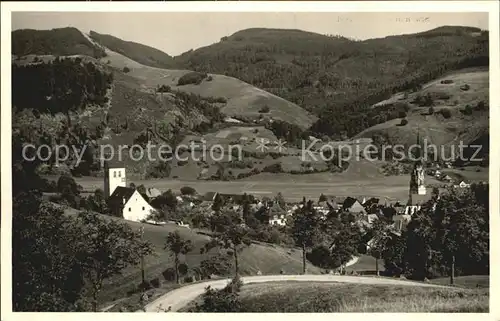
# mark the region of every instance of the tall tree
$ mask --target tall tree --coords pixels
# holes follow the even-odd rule
[[[226,211],[219,213],[217,213],[211,217],[211,226],[215,234],[209,243],[208,242],[202,251],[207,251],[212,248],[217,247],[229,250],[230,254],[233,256],[234,262],[235,276],[239,276],[239,257],[238,255],[243,249],[251,244],[251,240],[248,234],[249,232],[247,227],[243,223],[239,214],[233,211]]]
[[[318,216],[313,207],[312,201],[308,201],[303,207],[297,210],[292,220],[290,227],[292,237],[294,240],[296,245],[301,247],[302,251],[303,265],[302,273],[305,274],[306,272],[306,255],[307,249],[313,247],[317,236],[318,238],[320,224]]]
[[[119,222],[113,219],[103,218],[97,214],[89,212],[81,212],[76,219],[75,224],[80,230],[78,239],[75,240],[75,257],[80,262],[86,281],[89,283],[92,296],[92,310],[97,312],[98,299],[104,280],[120,272],[127,267],[131,265],[137,265],[140,261],[141,257],[146,256],[152,253],[152,245],[148,242],[141,240],[140,233],[132,230],[128,225]]]
[[[185,255],[194,249],[190,240],[184,240],[178,231],[168,233],[165,244],[164,248],[169,250],[173,254],[174,258],[174,268],[175,272],[176,282],[178,284],[180,283],[179,276],[179,266],[180,262],[179,258],[180,254]]]

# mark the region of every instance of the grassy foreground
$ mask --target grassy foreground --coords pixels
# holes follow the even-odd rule
[[[240,295],[244,312],[489,312],[489,288],[472,289],[460,288],[436,288],[413,286],[400,286],[336,283],[311,283],[305,284],[297,282],[278,282],[274,283],[244,285]]]

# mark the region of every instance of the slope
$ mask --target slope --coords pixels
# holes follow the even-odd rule
[[[26,29],[16,30],[12,32],[12,54],[17,56],[36,55],[52,55],[59,56],[82,55],[90,56],[96,58],[103,57],[105,54],[103,49],[87,40],[84,36],[77,28],[70,27],[59,28],[48,30],[40,30]]]
[[[143,86],[153,88],[164,85],[174,89],[196,94],[205,97],[223,97],[228,101],[221,111],[229,116],[248,117],[254,119],[259,117],[259,110],[267,105],[270,109],[268,116],[295,124],[303,128],[308,128],[316,118],[305,111],[299,106],[235,78],[223,75],[213,74],[207,75],[199,84],[189,84],[178,86],[179,79],[189,73],[189,68],[179,70],[154,68],[152,63],[144,60],[148,57],[150,48],[128,46],[129,42],[124,41],[114,37],[100,35],[94,32],[89,35],[95,40],[107,47],[107,56],[103,61],[109,62],[110,65],[119,69],[126,67],[131,69],[129,74],[141,81]],[[165,56],[160,65],[165,66],[169,64]],[[175,62],[175,66],[180,65]]]
[[[172,257],[168,251],[164,249],[165,238],[169,232],[178,231],[184,239],[190,239],[195,249],[186,255],[184,259],[189,268],[197,267],[203,259],[216,254],[216,249],[208,254],[200,254],[200,250],[209,239],[207,235],[199,234],[195,231],[170,224],[158,226],[127,221],[121,219],[104,216],[103,217],[124,222],[137,231],[142,225],[144,229],[144,238],[153,244],[155,253],[145,259],[145,274],[148,281],[154,278],[163,279],[162,272],[173,265]],[[255,275],[259,270],[264,274],[279,274],[280,270],[284,268],[287,273],[298,274],[302,268],[301,251],[263,243],[253,243],[240,254],[240,270],[242,275]],[[141,272],[139,267],[130,267],[118,275],[106,281],[100,296],[100,304],[104,305],[107,303],[126,296],[127,292],[135,290],[141,282]],[[307,268],[309,274],[320,274],[320,269],[308,264]],[[66,214],[71,215],[76,215],[77,211],[73,209],[67,209]]]
[[[221,39],[219,43],[188,52],[174,59],[180,67],[206,72],[220,73],[235,77],[275,94],[297,104],[321,117],[311,128],[315,132],[327,134],[339,138],[345,135],[352,137],[367,128],[373,126],[374,115],[366,112],[366,107],[391,96],[393,92],[405,90],[435,78],[448,71],[467,66],[488,65],[488,33],[475,28],[468,28],[451,26],[436,29],[423,33],[388,37],[363,41],[353,41],[337,36],[326,36],[298,30],[263,29],[247,29]]]
[[[458,156],[458,147],[461,142],[465,145],[474,144],[484,145],[480,155],[486,155],[488,150],[489,122],[489,74],[487,68],[476,68],[454,71],[423,85],[421,90],[410,93],[399,93],[373,106],[405,105],[409,109],[405,118],[409,124],[401,126],[401,119],[397,118],[371,127],[358,134],[354,138],[372,137],[379,135],[384,137],[390,145],[400,144],[407,145],[416,143],[417,131],[428,146],[435,145],[437,146],[440,157],[450,157],[454,145],[453,153]],[[422,97],[430,97],[429,102],[421,102]]]

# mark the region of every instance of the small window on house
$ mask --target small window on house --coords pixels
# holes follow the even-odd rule
[[[145,209],[145,207],[142,207],[143,212]]]
[[[113,171],[113,177],[117,178],[116,177],[116,171]]]
[[[130,208],[129,206],[128,211],[131,212],[131,207]]]
[[[121,177],[121,171],[118,172],[118,177]]]

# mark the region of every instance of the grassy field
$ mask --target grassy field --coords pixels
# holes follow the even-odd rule
[[[244,309],[248,312],[394,312],[489,312],[489,289],[434,288],[414,286],[399,286],[335,283],[311,283],[305,284],[297,282],[278,282],[262,284],[250,284],[242,286],[241,298]]]
[[[184,239],[190,239],[195,248],[182,259],[190,267],[198,266],[200,262],[209,256],[216,254],[216,249],[206,254],[200,254],[200,250],[209,239],[208,236],[200,234],[195,230],[188,229],[169,224],[162,226],[157,226],[121,220],[137,230],[144,225],[144,238],[153,244],[155,253],[145,259],[145,273],[147,281],[157,277],[164,283],[161,288],[155,291],[157,295],[172,289],[173,284],[164,280],[161,273],[166,269],[173,266],[173,260],[168,251],[164,250],[165,239],[169,232],[178,231]],[[262,243],[255,243],[244,249],[239,258],[240,271],[242,275],[255,275],[259,270],[264,274],[279,274],[281,269],[290,274],[298,274],[302,269],[302,259],[300,250]],[[127,296],[128,292],[137,288],[141,281],[141,269],[137,266],[125,269],[121,275],[117,275],[107,280],[100,295],[100,304],[104,307]],[[310,274],[320,274],[320,269],[309,264],[307,268]],[[67,210],[67,214],[75,214],[77,210]]]
[[[396,200],[406,200],[408,192],[409,176],[393,176],[387,177],[381,176],[370,178],[358,178],[354,175],[349,179],[349,175],[321,173],[302,175],[278,174],[263,173],[249,178],[235,181],[213,181],[191,180],[161,179],[141,180],[127,179],[127,183],[133,182],[137,185],[143,184],[147,187],[155,187],[162,191],[170,189],[177,193],[182,186],[192,186],[201,194],[212,191],[223,193],[246,193],[258,196],[274,196],[280,191],[286,199],[292,201],[301,200],[304,196],[309,199],[317,200],[321,194],[339,196],[370,196],[384,198],[389,201]],[[103,188],[103,178],[82,177],[75,180],[87,191],[93,191],[97,188]],[[427,184],[442,183],[429,178],[425,180]]]
[[[489,277],[488,275],[472,275],[470,276],[463,276],[455,277],[454,282],[454,286],[458,287],[467,288],[489,288],[490,284]],[[430,280],[430,284],[431,283],[442,285],[450,285],[450,277],[445,277],[443,278],[439,278]]]

